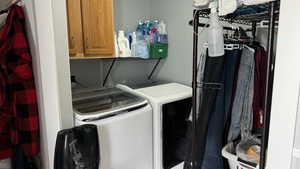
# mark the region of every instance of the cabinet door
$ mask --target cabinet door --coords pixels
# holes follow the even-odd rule
[[[81,0],[67,0],[67,7],[68,21],[69,41],[69,48],[70,56],[78,57],[82,57],[84,52],[83,47],[83,39],[82,26],[81,7]]]
[[[82,0],[82,11],[84,46],[85,54],[90,55],[105,55],[110,57],[114,54],[113,31],[113,9],[112,0]]]

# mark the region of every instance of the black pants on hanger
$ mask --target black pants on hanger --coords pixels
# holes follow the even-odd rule
[[[210,119],[208,127],[208,131],[206,139],[205,155],[202,164],[202,169],[223,169],[225,168],[223,163],[227,164],[227,160],[223,160],[222,153],[222,149],[225,145],[223,143],[224,132],[226,120],[228,116],[231,112],[230,105],[231,107],[231,101],[233,97],[234,84],[236,71],[238,70],[236,68],[239,63],[239,59],[241,56],[241,50],[226,50],[225,53],[224,69],[222,75],[222,80],[223,85],[222,89],[218,91],[217,97],[214,110],[210,114]]]
[[[219,84],[222,80],[222,74],[224,67],[224,56],[219,57],[207,57],[205,64],[204,77],[202,87],[203,87],[202,92],[202,98],[199,102],[200,106],[199,107],[197,118],[196,137],[196,169],[201,169],[202,163],[204,156],[206,143],[206,139],[209,121],[210,121],[210,115],[213,111],[215,107],[215,104],[218,92],[222,86],[215,84]],[[192,155],[193,154],[189,153],[185,162],[184,169],[190,169],[191,167]],[[192,152],[192,143],[189,147],[189,152]]]

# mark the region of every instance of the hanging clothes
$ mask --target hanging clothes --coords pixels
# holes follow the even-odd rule
[[[243,50],[239,70],[238,77],[237,86],[233,103],[230,128],[228,136],[228,140],[229,142],[233,141],[238,138],[242,134],[242,139],[246,137],[250,137],[252,132],[253,122],[253,109],[254,85],[254,75],[255,59],[254,61],[255,50],[248,47],[245,47]]]
[[[211,117],[209,123],[208,131],[206,140],[206,144],[204,158],[202,166],[202,169],[224,169],[223,163],[224,164],[222,156],[223,140],[226,119],[230,111],[230,108],[232,97],[234,86],[233,86],[237,64],[239,64],[239,60],[241,56],[241,50],[229,50],[225,52],[224,60],[225,58],[224,65],[224,69],[222,75],[222,81],[221,81],[223,85],[222,89],[218,91],[218,94],[214,111],[211,113]]]
[[[260,132],[259,131],[263,125],[263,121],[265,93],[266,77],[267,58],[267,54],[263,47],[256,45],[255,60],[255,64],[254,83],[254,95],[253,104],[254,124],[254,131]]]
[[[19,145],[14,148],[14,154],[11,160],[11,169],[38,169],[37,164],[36,166],[35,162],[34,158],[30,157],[26,157],[24,154],[20,145]]]
[[[217,96],[220,85],[222,77],[222,74],[224,66],[224,55],[219,57],[206,57],[203,82],[202,87],[202,99],[200,99],[200,104],[197,117],[196,138],[197,141],[195,151],[197,161],[195,165],[197,169],[201,169],[205,151],[207,133],[208,127],[208,123],[210,119],[211,113],[214,109]],[[192,155],[193,154],[189,153],[185,161],[184,169],[190,169],[191,167]],[[188,153],[189,152],[192,152],[192,144],[190,144]]]
[[[32,60],[28,43],[25,33],[25,16],[22,8],[16,5],[13,5],[8,15],[6,23],[0,33],[0,98],[0,155],[0,159],[10,158],[14,152],[14,147],[20,146],[25,156],[36,156],[39,152],[39,129],[37,100],[35,87],[32,68]]]

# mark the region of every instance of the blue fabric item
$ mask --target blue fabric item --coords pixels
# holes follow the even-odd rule
[[[234,13],[230,14],[227,15],[226,18],[234,18],[245,15],[254,14],[258,13],[267,12],[269,9],[269,4],[260,4],[262,5],[258,5],[246,7],[238,8]]]
[[[236,70],[236,65],[238,64],[239,58],[241,55],[241,50],[233,50],[231,51],[226,51],[225,56],[224,69],[222,77],[222,82],[224,86],[222,90],[219,90],[216,101],[216,106],[214,110],[211,114],[208,130],[206,142],[205,153],[204,158],[201,169],[224,169],[222,156],[221,152],[223,147],[223,142],[225,125],[225,121],[226,117],[229,112],[232,98],[235,72]]]

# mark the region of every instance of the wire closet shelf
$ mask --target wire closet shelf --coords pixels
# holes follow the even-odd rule
[[[255,22],[257,23],[263,21],[269,20],[270,16],[270,3],[266,3],[266,4],[255,5],[249,6],[242,6],[235,11],[234,13],[224,16],[220,17],[220,21],[224,21],[224,22],[240,24],[252,26],[254,21]],[[200,18],[209,18],[210,13],[210,9],[196,9]],[[279,13],[280,1],[274,1],[275,4],[274,15],[275,20],[278,21],[279,19]],[[192,21],[190,21],[191,25]]]
[[[224,16],[220,17],[220,21],[229,23],[240,24],[251,27],[252,28],[245,31],[252,31],[253,37],[255,38],[257,28],[259,23],[262,23],[263,20],[268,31],[267,61],[266,72],[266,84],[265,86],[266,96],[264,99],[264,114],[263,125],[262,138],[260,160],[259,168],[264,169],[266,160],[266,152],[268,145],[268,137],[270,121],[273,88],[274,72],[276,56],[274,52],[275,30],[276,23],[279,19],[280,0],[276,0],[265,4],[256,5],[252,6],[243,6],[237,9],[234,13]],[[196,118],[198,117],[196,108],[199,104],[197,100],[198,92],[199,85],[197,79],[198,55],[199,31],[199,27],[206,27],[210,26],[206,23],[201,23],[199,18],[209,18],[210,13],[210,9],[200,9],[196,8],[193,12],[193,20],[189,21],[189,24],[193,26],[194,33],[193,34],[193,96],[192,101],[193,109],[192,114],[193,128],[192,159],[191,165],[192,169],[196,169],[197,165],[201,165],[196,163],[196,152],[194,151],[197,147],[196,132],[197,125]],[[224,30],[236,30],[236,29],[229,27],[224,26]]]

